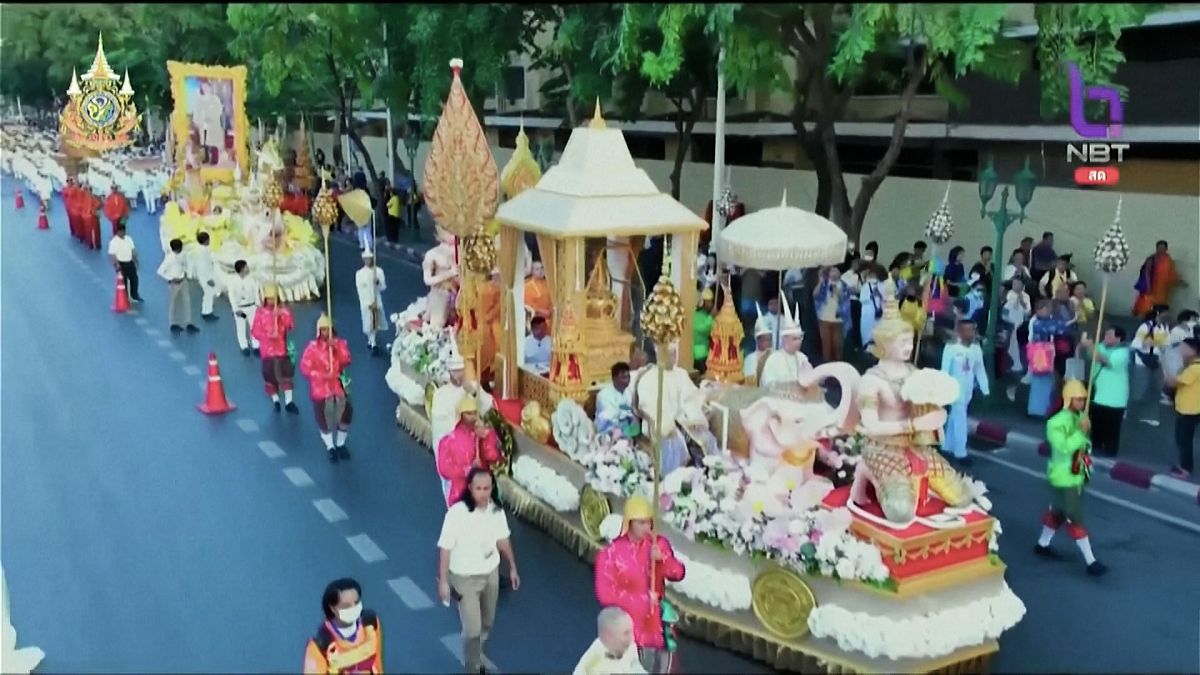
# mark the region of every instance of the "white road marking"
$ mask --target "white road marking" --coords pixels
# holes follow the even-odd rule
[[[184,365],[182,369],[187,375],[192,376],[198,376],[202,373],[201,369],[196,366],[192,365]]]
[[[168,357],[173,360],[179,362],[185,361],[187,357],[184,353],[176,350],[168,353]]]
[[[314,484],[310,476],[300,467],[289,467],[282,470],[285,475],[292,483],[295,487],[308,487]]]
[[[268,440],[264,441],[260,441],[258,444],[259,449],[270,459],[275,459],[286,455],[285,451],[276,443],[273,441]]]
[[[148,326],[144,328],[144,332],[151,337],[158,337],[162,335],[162,332],[158,329],[152,328]]]
[[[161,338],[156,341],[157,345],[162,348],[170,348],[173,344],[171,340],[165,338]]]
[[[313,500],[314,505],[328,523],[333,523],[349,519],[347,513],[331,499],[326,499]]]
[[[139,317],[134,320],[136,324],[142,326],[146,326],[149,324],[149,320],[144,317]]]
[[[440,641],[446,649],[452,653],[460,664],[466,665],[463,653],[462,637],[461,633],[453,633],[440,638]],[[499,669],[485,654],[482,659],[485,670],[489,673],[501,673]]]
[[[259,427],[255,421],[247,418],[244,418],[237,420],[236,424],[244,433],[254,433],[259,431]]]
[[[434,603],[426,593],[409,577],[400,577],[400,578],[388,580],[388,585],[410,610],[424,610],[433,607]]]
[[[1200,524],[1170,515],[1099,491],[1095,489],[1089,489],[1087,494],[1109,503],[1129,509],[1155,519],[1187,530],[1200,535]],[[1036,471],[1012,462],[1004,460],[987,453],[972,451],[973,454],[980,458],[1006,467],[1037,479],[1041,482],[1045,480],[1044,472]]]
[[[347,541],[363,560],[365,562],[370,563],[388,560],[387,556],[371,538],[365,534],[360,534],[347,537]]]

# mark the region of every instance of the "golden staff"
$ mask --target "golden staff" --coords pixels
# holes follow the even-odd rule
[[[1129,247],[1120,224],[1120,217],[1123,200],[1123,195],[1119,198],[1113,223],[1098,243],[1094,252],[1096,265],[1103,273],[1103,282],[1101,298],[1097,316],[1096,341],[1101,340],[1103,335],[1102,328],[1106,305],[1110,276],[1124,269],[1129,260]],[[1087,396],[1084,413],[1085,417],[1090,413],[1091,398],[1094,381],[1093,373],[1098,345],[1093,345],[1086,375],[1087,384]]]

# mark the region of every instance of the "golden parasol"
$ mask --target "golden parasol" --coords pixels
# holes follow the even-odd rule
[[[366,225],[372,219],[373,211],[368,193],[360,188],[337,196],[337,201],[353,222],[358,226]]]

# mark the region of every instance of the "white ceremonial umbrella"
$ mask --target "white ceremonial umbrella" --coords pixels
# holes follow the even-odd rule
[[[788,269],[840,264],[844,261],[848,244],[847,234],[834,223],[820,215],[787,205],[785,189],[781,206],[760,210],[741,217],[720,231],[718,242],[718,258],[723,263],[745,268],[781,271]]]

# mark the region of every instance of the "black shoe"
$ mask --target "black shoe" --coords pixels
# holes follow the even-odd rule
[[[281,405],[280,401],[276,400],[274,401],[273,402],[273,407],[276,412],[280,412],[281,410]]]
[[[1087,573],[1091,576],[1102,576],[1107,573],[1108,568],[1103,564],[1098,561],[1094,561],[1087,566]]]
[[[177,325],[170,325],[170,332],[175,335],[182,334],[183,328]]]
[[[188,324],[186,327],[187,332],[191,333],[195,333],[199,332],[199,328],[193,324]]]
[[[337,452],[336,448],[331,448],[327,450],[330,463],[335,464],[339,462],[339,456]]]
[[[131,299],[133,302],[142,303],[143,299],[139,297],[132,297]]]
[[[346,460],[350,459],[351,454],[347,447],[343,445],[336,448],[336,450],[339,455],[341,459]]]
[[[248,356],[252,353],[250,349],[246,348],[241,350],[241,352],[244,356]]]
[[[1061,560],[1064,558],[1058,552],[1049,546],[1044,546],[1037,544],[1034,548],[1035,555],[1052,560]]]
[[[253,353],[256,357],[260,356],[260,351],[258,348],[254,348],[252,351]]]
[[[377,346],[375,345],[369,345],[369,351],[372,356],[378,356],[379,354],[379,350]]]
[[[219,318],[216,314],[208,314],[206,315],[202,314],[201,316],[204,321],[209,322],[213,322],[218,320]]]
[[[299,414],[299,409],[294,402],[290,402],[286,404],[285,409],[288,413],[295,414]]]

